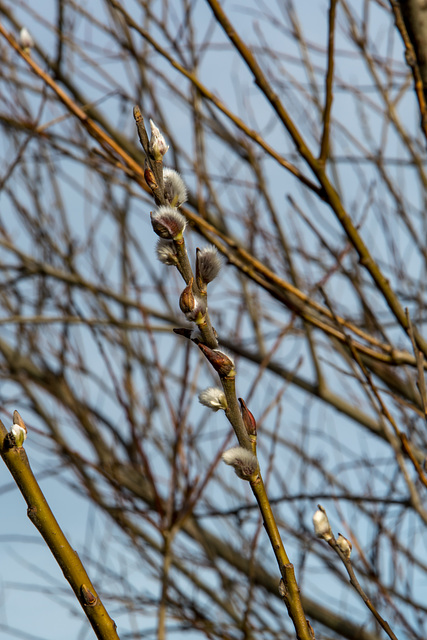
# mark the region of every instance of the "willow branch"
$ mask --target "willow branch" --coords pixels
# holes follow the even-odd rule
[[[28,506],[27,515],[42,536],[74,592],[96,635],[99,640],[119,640],[114,621],[110,618],[83,565],[76,551],[72,548],[55,518],[42,492],[32,471],[24,447],[17,447],[0,420],[0,454],[14,479]]]
[[[329,12],[328,37],[328,66],[325,81],[325,102],[323,118],[323,131],[320,150],[319,162],[325,164],[329,153],[330,137],[330,119],[333,97],[334,56],[334,47],[335,25],[336,10],[337,0],[331,0]]]
[[[330,206],[359,257],[360,264],[368,271],[391,311],[404,331],[408,334],[409,328],[405,312],[389,282],[372,256],[342,203],[340,196],[328,178],[323,164],[313,155],[300,132],[260,67],[252,51],[243,41],[228,18],[222,6],[218,0],[207,0],[218,22],[245,62],[252,73],[256,83],[273,108],[290,135],[300,155],[304,159],[315,175],[322,187],[322,197]],[[414,328],[414,335],[417,345],[423,353],[427,356],[427,342]]]

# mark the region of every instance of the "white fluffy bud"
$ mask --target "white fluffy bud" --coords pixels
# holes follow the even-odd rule
[[[31,35],[28,30],[24,27],[23,27],[20,32],[19,39],[20,46],[28,53],[31,48],[34,47],[34,41]]]
[[[223,461],[227,464],[233,466],[235,472],[239,478],[249,481],[258,468],[258,461],[255,455],[249,450],[239,446],[240,447],[234,447],[225,451],[222,455]]]
[[[316,536],[322,538],[326,541],[333,539],[333,534],[330,526],[328,518],[323,508],[319,504],[319,509],[315,513],[313,517],[313,523]]]
[[[178,261],[176,253],[175,248],[172,241],[168,240],[159,239],[156,246],[156,252],[158,260],[164,264],[169,265],[177,265]]]
[[[217,411],[221,409],[225,410],[227,407],[227,403],[225,395],[222,389],[215,387],[209,387],[200,393],[198,397],[200,403],[205,406],[212,409],[213,411]]]
[[[182,205],[187,199],[187,188],[181,176],[177,171],[165,167],[163,171],[164,189],[164,196],[171,206],[178,207]]]
[[[150,118],[151,136],[149,146],[149,148],[154,158],[158,162],[160,162],[167,151],[169,147],[166,143],[165,139],[158,128]]]
[[[153,229],[157,235],[163,239],[171,240],[174,239],[179,239],[182,235],[185,229],[187,222],[185,217],[172,207],[167,205],[159,207],[155,212],[150,214]]]
[[[348,559],[350,558],[351,553],[352,549],[352,545],[350,541],[344,537],[340,532],[337,538],[337,544],[344,556]]]
[[[222,266],[222,262],[217,249],[214,245],[201,249],[197,249],[196,262],[196,276],[199,287],[201,288],[216,278]]]

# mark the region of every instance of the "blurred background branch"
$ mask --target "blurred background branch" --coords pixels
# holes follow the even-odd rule
[[[188,188],[186,243],[193,265],[196,247],[215,244],[225,264],[209,293],[209,313],[220,343],[236,360],[238,392],[257,419],[259,456],[265,480],[316,638],[376,639],[382,634],[349,583],[339,559],[315,537],[311,519],[321,498],[336,536],[339,530],[353,543],[352,565],[363,590],[398,638],[425,639],[427,609],[420,594],[426,581],[424,460],[426,448],[425,401],[426,273],[427,269],[426,170],[423,63],[401,2],[248,2],[244,4],[156,0],[53,1],[38,3],[0,1],[1,41],[0,361],[2,418],[7,426],[16,407],[25,418],[31,437],[24,443],[53,509],[88,569],[123,639],[191,634],[213,638],[293,638],[293,631],[280,598],[274,560],[267,551],[249,488],[220,462],[222,450],[234,444],[227,421],[197,404],[198,392],[215,383],[212,373],[194,345],[171,332],[186,323],[177,303],[183,285],[175,270],[159,265],[149,215],[154,205],[143,180],[144,160],[134,128],[132,107],[139,103],[145,119],[152,118],[170,145],[164,164],[180,171]],[[4,601],[0,639],[21,633],[62,638],[65,619],[70,639],[87,633],[59,579],[33,538],[24,538],[15,554],[1,548]],[[5,544],[26,533],[6,470],[0,471],[2,523]],[[48,607],[51,626],[31,615],[27,623],[15,610],[27,588],[40,611]],[[29,30],[35,46],[18,46],[22,26]]]

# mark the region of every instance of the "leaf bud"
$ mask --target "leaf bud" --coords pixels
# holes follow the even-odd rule
[[[151,168],[150,168],[147,163],[144,170],[144,177],[147,184],[149,188],[153,191],[154,191],[159,188],[158,187],[157,181]]]
[[[191,327],[181,327],[177,328],[173,328],[173,332],[178,335],[180,335],[188,339],[191,339],[191,337],[193,330]]]
[[[95,606],[98,602],[98,599],[90,590],[85,584],[82,584],[80,590],[81,595],[83,602],[84,605],[91,607]]]
[[[189,282],[185,288],[182,292],[180,296],[179,303],[181,311],[185,314],[193,311],[196,303],[196,301],[193,290],[193,286],[194,278],[191,278]]]

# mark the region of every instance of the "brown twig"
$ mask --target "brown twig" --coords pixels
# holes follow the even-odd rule
[[[406,313],[408,322],[409,330],[409,334],[412,344],[416,361],[418,378],[417,382],[417,386],[420,393],[423,408],[426,420],[427,418],[427,394],[425,378],[424,372],[425,360],[423,353],[418,349],[415,340],[413,330],[413,326],[410,317],[409,310],[405,309]]]
[[[409,35],[408,30],[403,17],[400,3],[396,0],[389,0],[395,19],[396,27],[400,34],[405,48],[405,59],[412,72],[414,83],[414,88],[418,103],[420,114],[420,126],[427,140],[427,111],[426,98],[427,90],[424,85],[413,44]]]
[[[404,331],[408,331],[407,319],[403,308],[389,281],[384,275],[378,264],[373,258],[367,246],[352,221],[343,204],[339,195],[327,176],[324,166],[313,155],[300,132],[260,67],[252,51],[242,40],[228,18],[222,6],[218,0],[207,0],[217,20],[253,74],[255,81],[270,103],[290,135],[299,153],[314,173],[323,189],[322,197],[330,206],[358,255],[360,263],[369,273],[393,314]],[[414,337],[419,348],[427,356],[427,342],[419,332],[414,329]]]
[[[334,58],[334,48],[335,24],[337,0],[330,0],[328,28],[328,65],[325,80],[325,101],[323,117],[323,130],[320,147],[319,162],[324,165],[325,164],[329,153],[330,139],[330,120],[333,97]]]
[[[340,548],[334,536],[328,543],[337,554],[342,562],[348,574],[350,583],[361,598],[364,603],[391,640],[398,640],[387,621],[380,615],[377,609],[372,602],[361,586],[354,571],[350,558],[345,555]]]

